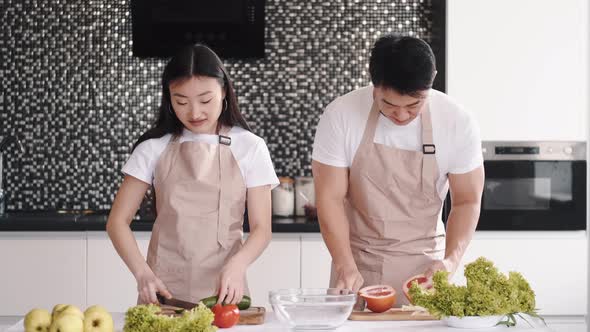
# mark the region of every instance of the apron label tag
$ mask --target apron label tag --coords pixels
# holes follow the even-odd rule
[[[225,145],[230,146],[231,144],[231,137],[226,136],[222,135],[219,135],[219,143]]]
[[[423,144],[423,153],[426,154],[435,154],[436,150],[435,145],[433,144]]]

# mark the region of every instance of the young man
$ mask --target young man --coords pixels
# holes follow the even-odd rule
[[[371,52],[369,69],[373,85],[358,89],[338,98],[328,105],[318,124],[312,158],[318,213],[322,235],[333,258],[330,286],[357,290],[365,285],[388,284],[401,291],[403,282],[409,277],[421,273],[431,276],[436,270],[444,270],[454,273],[472,237],[478,221],[484,178],[483,162],[479,130],[472,117],[445,94],[431,88],[436,73],[434,56],[428,44],[418,38],[388,35],[377,40]],[[452,207],[445,233],[439,214],[449,187],[452,195]],[[407,303],[406,298],[398,297],[398,305]]]

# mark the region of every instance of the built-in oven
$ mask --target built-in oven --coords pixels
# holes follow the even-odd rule
[[[484,159],[485,181],[481,205],[481,212],[477,229],[482,230],[586,230],[587,191],[586,186],[586,142],[525,142],[489,141],[481,143]],[[451,193],[446,198],[442,214],[443,222],[447,221],[451,205]]]

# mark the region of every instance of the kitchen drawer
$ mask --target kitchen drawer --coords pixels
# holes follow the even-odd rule
[[[136,305],[137,297],[137,285],[135,279],[116,251],[106,232],[88,232],[88,277],[87,300],[88,306],[96,304],[102,305],[113,312],[124,312],[130,307]],[[140,250],[144,257],[146,256],[151,232],[133,232]]]
[[[304,234],[302,237],[302,263],[301,267],[302,271],[301,276],[303,288],[324,288],[329,287],[331,264],[332,261],[331,256],[320,234]]]
[[[250,266],[247,272],[247,276],[252,299],[252,305],[257,306],[263,306],[270,310],[271,306],[268,300],[268,295],[271,290],[286,288],[299,288],[301,280],[300,276],[301,272],[301,246],[299,234],[277,234],[275,233],[269,245],[259,258]]]
[[[0,281],[3,301],[0,302],[0,316],[11,316],[24,315],[33,308],[44,308],[50,311],[56,303],[74,304],[83,308],[86,302],[86,232],[53,232],[49,234],[45,232],[9,232],[0,234],[0,262],[2,262],[2,271],[0,275]]]
[[[469,263],[481,256],[485,257],[493,261],[502,272],[515,271],[520,272],[530,283],[536,294],[537,306],[541,315],[586,315],[587,297],[587,243],[585,232],[477,232],[464,257],[463,264]],[[465,284],[462,265],[454,276],[453,281],[460,284]]]

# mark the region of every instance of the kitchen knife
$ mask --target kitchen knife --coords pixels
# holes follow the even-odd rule
[[[157,294],[157,298],[160,304],[164,305],[168,305],[185,309],[190,310],[196,307],[198,305],[197,304],[190,302],[173,298],[169,299],[165,297],[158,293]]]

